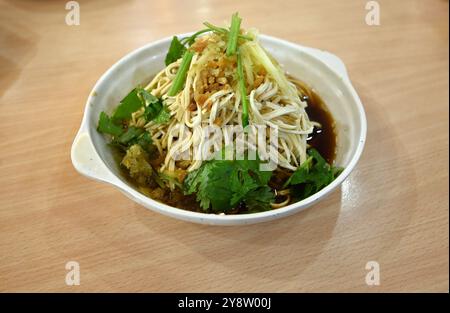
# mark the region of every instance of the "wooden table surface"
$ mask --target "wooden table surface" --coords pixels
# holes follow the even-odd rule
[[[80,1],[81,17],[79,26],[65,25],[65,1],[0,0],[0,291],[7,291],[289,291],[449,291],[449,122],[448,1],[379,1],[381,17],[379,27],[365,24],[366,1],[202,1]],[[367,144],[358,166],[339,190],[313,208],[285,219],[244,227],[217,227],[197,225],[165,217],[137,205],[111,186],[85,179],[75,171],[70,161],[70,147],[80,123],[87,95],[100,75],[125,54],[151,41],[177,33],[198,30],[205,19],[218,24],[228,21],[233,11],[239,11],[244,20],[244,27],[255,26],[262,32],[305,45],[331,51],[343,59],[365,107],[368,120]],[[65,264],[70,261],[80,262],[81,285],[67,287]],[[365,281],[368,261],[376,261],[380,266],[380,286],[368,286]]]

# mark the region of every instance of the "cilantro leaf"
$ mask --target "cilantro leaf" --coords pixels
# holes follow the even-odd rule
[[[196,193],[197,199],[204,211],[208,211],[212,204],[213,211],[224,211],[229,209],[229,203],[232,193],[226,181],[226,180],[221,179],[221,176],[229,177],[233,168],[227,161],[210,161],[205,163],[198,169],[188,174],[188,175],[184,181],[185,194],[189,194]]]
[[[270,203],[274,202],[275,198],[274,193],[271,188],[267,186],[264,186],[257,189],[253,190],[246,194],[245,198],[245,202],[247,206],[250,213],[257,212],[266,211],[271,209]]]
[[[149,132],[145,132],[138,136],[134,142],[135,143],[140,145],[146,152],[151,154],[153,151],[155,147],[152,143],[153,142]]]
[[[230,176],[230,188],[233,193],[229,204],[233,207],[237,205],[245,196],[249,192],[257,188],[258,188],[258,184],[250,175],[248,171],[244,170],[235,169]]]
[[[165,64],[166,66],[176,61],[183,56],[184,52],[186,51],[186,47],[181,43],[177,36],[174,36],[172,40],[167,54],[165,60]]]
[[[123,131],[122,127],[119,126],[113,123],[109,116],[104,112],[101,112],[99,118],[98,126],[97,129],[99,132],[109,134],[116,137],[122,135]]]
[[[182,57],[186,50],[187,50],[186,45],[190,46],[194,43],[196,38],[200,35],[204,33],[212,31],[209,29],[203,29],[188,37],[182,38],[180,41],[177,36],[174,36],[169,47],[169,49],[166,55],[165,62],[166,66],[176,61]]]
[[[130,127],[127,131],[117,138],[114,138],[109,144],[110,146],[115,147],[119,149],[123,152],[127,151],[129,147],[136,144],[140,145],[142,149],[150,155],[154,154],[156,147],[152,143],[152,139],[149,132],[147,132],[140,128]]]
[[[159,99],[143,88],[141,87],[137,87],[136,90],[137,95],[142,102],[144,106],[149,106],[160,102],[160,99]]]
[[[167,123],[170,119],[170,112],[167,106],[163,105],[162,100],[154,96],[149,92],[142,88],[139,88],[137,93],[142,100],[145,106],[144,117],[147,122],[153,120],[159,124]]]
[[[131,141],[135,139],[145,131],[141,128],[131,127],[129,127],[126,132],[121,135],[118,139],[119,143],[123,144],[127,144],[131,142]]]
[[[258,156],[256,160],[247,160],[249,159],[237,160],[235,161],[237,166],[244,170],[248,170],[251,174],[253,178],[257,181],[259,185],[267,185],[272,175],[272,171],[261,171],[259,170],[260,162],[260,158],[259,160]]]
[[[223,212],[230,209],[230,202],[233,195],[233,191],[230,188],[228,181],[234,169],[233,166],[226,161],[221,161],[217,162],[213,162],[206,179],[202,182],[200,192],[196,195],[201,197],[200,201],[205,210],[205,204],[210,202],[214,212]]]
[[[162,104],[159,102],[157,102],[146,107],[144,113],[144,117],[147,122],[148,122],[155,119],[159,114],[162,109]]]
[[[169,122],[171,116],[170,113],[169,108],[168,110],[167,106],[163,105],[161,109],[157,115],[154,119],[155,123],[159,124],[163,124]]]
[[[297,168],[297,169],[289,178],[284,185],[285,188],[289,185],[293,185],[302,183],[307,181],[309,177],[309,173],[312,167],[313,158],[311,155],[301,166]]]
[[[322,189],[329,184],[342,172],[342,168],[332,166],[326,162],[326,160],[321,156],[317,150],[313,149],[308,150],[309,157],[290,177],[285,183],[284,187],[290,186],[292,195],[299,200],[306,198]]]
[[[184,182],[184,188],[185,194],[189,194],[196,193],[197,200],[204,211],[221,212],[228,212],[241,203],[247,204],[249,200],[248,208],[254,210],[264,210],[270,207],[270,203],[274,198],[274,193],[267,184],[273,172],[259,172],[259,160],[212,160],[203,163],[201,167],[195,171],[189,173]],[[258,191],[264,194],[260,197],[254,193]]]
[[[147,122],[155,119],[157,123],[167,123],[170,119],[170,113],[167,107],[163,105],[162,100],[156,97],[141,87],[137,87],[130,92],[120,103],[116,109],[111,119],[114,123],[118,124],[131,118],[133,112],[138,110],[144,106],[145,108],[144,116]]]
[[[138,95],[138,90],[139,89],[135,88],[123,99],[120,102],[118,106],[112,116],[112,122],[119,123],[125,120],[130,120],[132,113],[136,111],[143,106],[143,102],[141,100]]]
[[[192,172],[187,175],[184,181],[184,186],[183,186],[185,194],[190,194],[195,193],[198,188],[199,188],[202,181],[207,176],[210,169],[210,163],[206,162],[198,169]]]

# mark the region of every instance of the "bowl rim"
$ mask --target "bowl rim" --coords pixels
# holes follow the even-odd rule
[[[93,142],[91,136],[92,128],[87,117],[90,112],[90,105],[94,100],[95,92],[102,85],[106,83],[115,68],[128,61],[141,52],[155,46],[172,41],[173,35],[146,44],[131,51],[117,61],[102,74],[90,92],[86,103],[80,128],[72,146],[72,162],[77,171],[90,178],[111,184],[116,187],[128,197],[148,209],[182,220],[206,224],[223,225],[229,225],[246,224],[270,220],[295,213],[310,206],[328,195],[344,181],[355,167],[360,158],[364,148],[367,132],[367,121],[363,105],[355,89],[351,83],[342,61],[332,53],[299,45],[286,40],[267,35],[260,34],[259,38],[284,47],[307,53],[309,57],[313,58],[318,62],[327,67],[330,72],[338,78],[343,78],[342,81],[356,104],[357,110],[357,116],[361,123],[359,139],[355,150],[343,172],[331,183],[316,193],[302,200],[281,208],[262,212],[230,215],[225,214],[195,212],[182,209],[159,202],[141,193],[127,184],[111,170],[101,156]],[[76,166],[73,154],[75,142],[82,132],[87,133],[95,155],[102,163],[114,180],[98,177],[84,173]],[[325,62],[314,54],[314,52],[325,53],[332,56],[341,63],[342,68],[336,68]],[[179,37],[189,36],[192,32],[175,35]]]

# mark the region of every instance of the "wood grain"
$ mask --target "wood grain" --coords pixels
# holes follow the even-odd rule
[[[365,1],[285,1],[281,2],[241,1],[81,1],[81,26],[65,25],[65,1],[0,0],[0,7],[0,239],[0,291],[364,291],[449,291],[449,285],[449,195],[449,142],[448,1],[380,1],[381,26],[365,25]],[[151,41],[174,34],[198,29],[204,19],[218,24],[227,21],[234,10],[244,16],[244,26],[256,26],[262,32],[305,45],[331,51],[343,59],[365,107],[368,119],[368,140],[361,161],[341,189],[323,202],[304,212],[282,220],[252,226],[229,228],[201,226],[170,219],[147,210],[132,202],[111,186],[91,181],[76,173],[70,162],[70,147],[81,120],[85,101],[92,86],[104,71],[126,53]],[[81,285],[70,287],[65,284],[65,263],[71,260],[78,261],[81,268]],[[369,287],[365,284],[366,263],[372,260],[380,263],[381,285]]]

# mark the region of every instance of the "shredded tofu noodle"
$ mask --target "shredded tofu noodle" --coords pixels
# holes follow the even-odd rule
[[[198,53],[194,55],[188,71],[185,86],[178,94],[172,97],[167,95],[181,63],[181,59],[169,65],[155,76],[145,89],[164,100],[170,111],[172,118],[170,123],[163,125],[157,124],[151,121],[144,126],[154,136],[152,138],[160,153],[165,155],[165,159],[159,170],[173,172],[177,167],[176,156],[184,152],[189,152],[192,158],[187,168],[188,172],[199,168],[203,161],[199,156],[203,148],[204,126],[213,125],[221,127],[227,125],[242,125],[241,117],[242,113],[241,98],[235,77],[236,57],[226,57],[224,50],[226,44],[221,37],[215,34],[209,34],[197,39],[191,48]],[[249,124],[264,125],[278,128],[278,147],[277,156],[269,156],[272,158],[277,157],[280,167],[294,171],[307,157],[307,136],[312,133],[314,126],[305,111],[306,103],[302,101],[294,84],[283,75],[281,80],[284,85],[280,86],[280,78],[270,74],[275,71],[279,77],[281,72],[278,65],[272,62],[256,40],[241,45],[242,54],[249,92]],[[262,64],[256,63],[253,54],[263,51],[266,62],[270,62],[269,70]],[[135,125],[141,125],[144,121],[139,110],[133,116]],[[222,142],[215,146],[223,147]],[[266,141],[270,141],[268,132]]]

